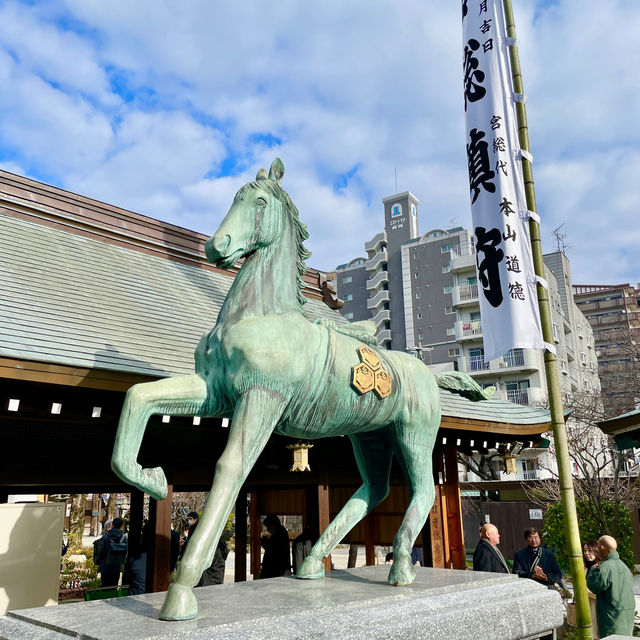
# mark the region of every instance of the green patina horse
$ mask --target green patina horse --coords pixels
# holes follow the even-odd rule
[[[336,328],[332,322],[311,322],[302,314],[304,261],[310,255],[301,245],[308,235],[291,200],[280,184],[285,168],[277,158],[268,172],[261,168],[256,179],[240,189],[218,231],[206,243],[207,260],[226,268],[245,258],[220,312],[215,327],[201,338],[195,352],[195,374],[135,385],[127,393],[118,428],[112,460],[113,470],[124,480],[160,500],[167,495],[167,482],[162,468],[143,468],[136,462],[148,418],[154,414],[232,417],[226,448],[216,464],[214,480],[204,513],[180,564],[176,581],[171,585],[159,617],[166,620],[184,620],[197,616],[197,603],[191,589],[211,562],[220,536],[241,487],[272,433],[305,439],[349,435],[363,483],[323,533],[298,571],[297,577],[311,579],[324,577],[323,561],[351,528],[387,496],[392,457],[395,453],[408,482],[411,500],[393,545],[394,557],[388,579],[393,586],[412,583],[416,573],[411,561],[411,549],[428,516],[435,494],[430,460],[440,420],[438,383],[479,401],[486,395],[470,377],[453,373],[437,380],[420,360],[403,353],[375,349],[372,322]]]

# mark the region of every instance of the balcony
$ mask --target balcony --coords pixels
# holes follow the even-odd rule
[[[457,321],[454,326],[456,340],[458,341],[474,339],[481,339],[482,335],[481,321]]]
[[[387,271],[380,271],[371,279],[367,280],[366,285],[366,290],[370,291],[379,289],[383,284],[388,283],[389,279]]]
[[[388,260],[388,256],[385,251],[381,251],[376,253],[373,257],[365,262],[365,267],[368,272],[374,272],[380,269],[383,265],[387,264]]]
[[[510,480],[513,481],[538,480],[543,479],[543,475],[539,469],[534,469],[536,470],[518,471],[516,473],[508,474],[505,472],[500,471],[500,481],[506,481]]]
[[[372,318],[377,328],[379,328],[383,322],[388,321],[390,322],[391,317],[389,310],[381,310]]]
[[[484,356],[468,356],[466,357],[462,357],[458,359],[458,369],[465,373],[472,373],[489,372],[490,368],[490,363],[484,363]]]
[[[464,245],[454,246],[450,251],[450,266],[451,272],[465,271],[475,267],[476,261],[474,245],[462,244]]]
[[[523,405],[529,405],[529,398],[528,389],[520,389],[518,390],[506,390],[506,397],[508,401],[518,404]]]
[[[391,341],[391,331],[389,330],[381,330],[377,335],[378,343],[381,345]]]
[[[369,256],[370,253],[377,253],[381,249],[386,246],[387,242],[387,237],[386,232],[381,232],[375,236],[369,241],[365,243],[365,250]]]
[[[479,304],[478,293],[478,285],[466,285],[464,286],[454,287],[452,291],[452,302],[454,306],[476,305]]]
[[[367,308],[371,311],[378,309],[381,305],[390,300],[389,291],[384,290],[378,292],[375,296],[367,301]]]

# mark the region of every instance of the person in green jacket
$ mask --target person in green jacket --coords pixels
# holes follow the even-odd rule
[[[633,591],[633,578],[631,572],[620,559],[617,550],[617,542],[612,536],[604,535],[598,539],[598,552],[602,560],[600,564],[591,569],[587,577],[587,586],[596,596],[596,611],[599,634],[602,638],[616,634],[630,637],[633,633],[635,605],[635,599]]]

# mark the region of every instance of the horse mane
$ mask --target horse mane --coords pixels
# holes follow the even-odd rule
[[[303,278],[308,269],[308,267],[305,261],[311,256],[311,252],[303,246],[303,242],[309,238],[309,234],[306,225],[300,221],[298,209],[292,201],[289,195],[276,180],[265,178],[248,183],[238,191],[238,195],[241,195],[244,190],[250,189],[255,190],[264,189],[282,202],[283,208],[290,217],[293,227],[297,244],[296,263],[297,302],[301,306],[306,303],[306,299],[302,293],[305,286]]]

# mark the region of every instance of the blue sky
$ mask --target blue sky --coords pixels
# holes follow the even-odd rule
[[[240,0],[233,3],[150,1],[53,0],[46,3],[0,0],[0,167],[204,233],[213,233],[227,210],[236,190],[279,155],[285,164],[284,183],[310,230],[311,265],[324,271],[363,253],[363,243],[382,229],[382,198],[394,193],[396,169],[399,191],[410,190],[420,199],[420,231],[471,225],[463,121],[460,6],[455,0],[342,1],[257,3]],[[640,70],[640,4],[635,0],[610,0],[606,2],[513,0],[519,36],[544,251],[555,250],[554,229],[563,224],[574,283],[637,283],[640,279]]]

